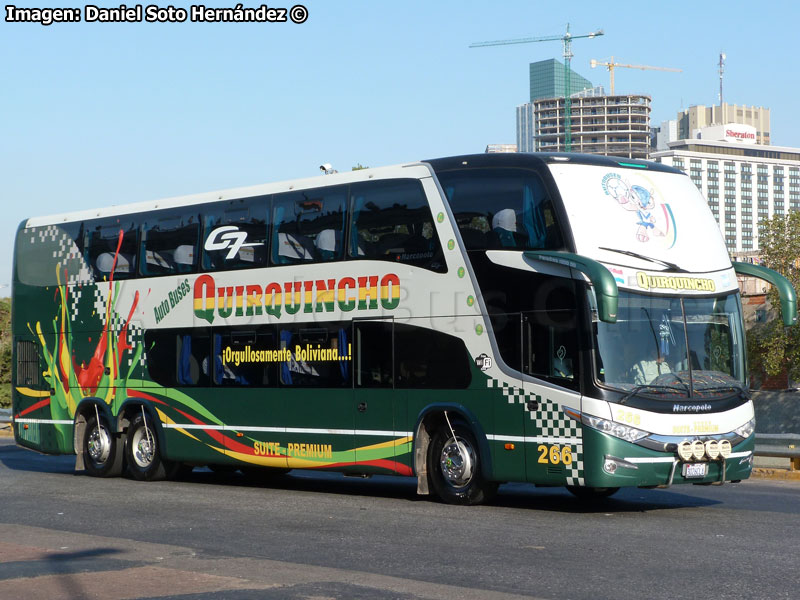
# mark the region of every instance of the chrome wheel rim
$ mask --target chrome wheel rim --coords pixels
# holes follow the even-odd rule
[[[111,448],[111,438],[106,428],[101,426],[97,426],[91,430],[88,436],[87,443],[87,449],[89,456],[93,463],[100,465],[104,464],[109,459]]]
[[[476,459],[475,453],[471,445],[462,438],[455,438],[450,437],[445,443],[442,449],[440,460],[441,471],[445,481],[454,487],[463,487],[469,484],[473,476]]]
[[[155,452],[155,439],[152,432],[146,427],[141,427],[135,432],[131,441],[133,450],[132,457],[135,463],[142,468],[148,468],[152,464]]]

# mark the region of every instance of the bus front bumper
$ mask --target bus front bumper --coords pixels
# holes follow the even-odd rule
[[[704,484],[718,484],[746,479],[750,476],[753,462],[754,439],[753,435],[733,447],[729,456],[724,458],[684,461],[675,452],[659,452],[622,440],[588,427],[583,427],[584,454],[584,469],[585,485],[592,487],[620,487],[627,486],[650,487],[666,487],[683,483]]]

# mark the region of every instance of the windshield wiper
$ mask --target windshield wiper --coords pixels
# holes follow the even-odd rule
[[[640,384],[628,391],[620,400],[617,404],[624,404],[633,396],[646,389],[661,390],[667,390],[684,393],[689,394],[689,389],[687,385],[683,388],[673,386],[646,384]]]
[[[599,247],[599,249],[614,252],[652,262],[665,266],[672,271],[686,273],[688,271],[679,267],[677,264],[657,258],[649,257],[639,253],[628,250],[623,250],[604,247]]]

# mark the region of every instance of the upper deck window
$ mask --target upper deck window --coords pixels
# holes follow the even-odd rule
[[[108,280],[113,275],[115,280],[130,278],[136,276],[136,261],[138,253],[138,225],[131,216],[123,216],[95,221],[88,232],[87,255],[87,262],[92,270],[96,281]]]
[[[345,208],[347,195],[346,186],[334,186],[275,195],[273,206],[272,265],[296,264],[337,260],[343,257],[343,244],[345,221]]]
[[[139,262],[141,274],[145,276],[178,274],[196,271],[197,259],[197,248],[199,233],[199,216],[188,212],[164,211],[160,213],[149,213],[142,224],[142,241]]]
[[[351,185],[351,221],[348,257],[388,261],[408,264],[438,272],[446,272],[446,266],[428,202],[419,181],[408,179],[359,183]]]
[[[223,203],[215,203],[204,210],[204,229],[203,268],[207,270],[219,270],[249,268],[266,266],[268,251],[268,228],[269,196],[233,200]]]
[[[563,244],[552,203],[539,176],[530,170],[507,168],[476,168],[441,172],[437,175],[453,212],[467,250],[492,249],[523,250],[561,248]]]

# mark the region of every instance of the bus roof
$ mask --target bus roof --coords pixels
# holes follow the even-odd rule
[[[543,168],[548,165],[555,164],[573,164],[635,169],[681,174],[685,174],[676,168],[659,163],[637,159],[631,159],[623,157],[570,153],[556,153],[488,153],[465,155],[426,160],[422,162],[431,164],[435,171],[441,171],[461,168],[465,166],[478,167],[536,167]]]
[[[390,166],[363,169],[329,175],[283,181],[148,201],[75,211],[52,215],[32,217],[23,222],[23,226],[29,227],[80,221],[97,218],[161,209],[195,205],[224,200],[252,197],[262,195],[377,179],[398,177],[398,169],[411,169],[406,176],[419,178],[430,175],[429,164],[435,172],[465,167],[522,167],[540,169],[553,164],[572,164],[606,166],[614,168],[627,168],[683,174],[683,172],[671,167],[650,161],[596,155],[561,153],[483,153],[439,158]]]

